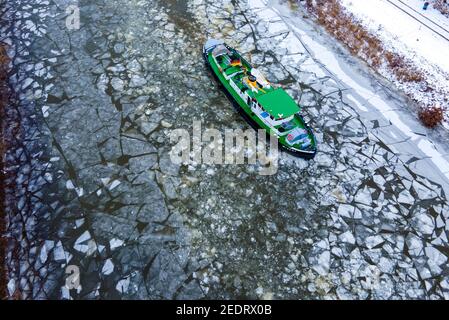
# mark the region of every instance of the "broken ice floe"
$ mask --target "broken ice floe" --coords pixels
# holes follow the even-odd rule
[[[110,240],[110,249],[113,250],[117,248],[122,246],[124,243],[125,242],[120,239],[114,238]]]
[[[114,265],[111,259],[107,259],[104,264],[101,272],[105,275],[110,275],[114,270]]]

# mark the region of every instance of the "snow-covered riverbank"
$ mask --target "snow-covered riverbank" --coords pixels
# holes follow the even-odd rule
[[[397,81],[388,68],[384,67],[380,72],[421,105],[426,106],[439,106],[449,112],[449,19],[430,6],[427,10],[423,10],[423,0],[410,0],[406,1],[398,0],[339,0],[344,8],[353,15],[357,22],[378,38],[386,49],[399,54],[412,63],[414,67],[422,72],[424,76],[424,81],[418,84]],[[443,125],[449,129],[447,121]]]

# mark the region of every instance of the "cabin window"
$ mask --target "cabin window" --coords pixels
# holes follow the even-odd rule
[[[292,119],[291,121],[288,121],[281,124],[281,127],[285,129],[285,131],[287,131],[293,129],[295,127],[295,123]]]
[[[264,119],[270,116],[269,115],[266,111],[265,111],[261,113],[262,118],[264,118]]]

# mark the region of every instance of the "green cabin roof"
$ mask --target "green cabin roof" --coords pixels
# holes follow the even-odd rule
[[[266,111],[272,115],[276,120],[289,117],[299,112],[300,108],[290,95],[281,88],[279,88],[257,96],[256,99],[259,103],[264,109]]]

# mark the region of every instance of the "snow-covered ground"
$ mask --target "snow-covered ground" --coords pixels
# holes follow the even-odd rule
[[[447,99],[449,95],[449,52],[449,19],[430,6],[427,11],[423,10],[423,0],[372,0],[368,1],[358,0],[340,0],[341,4],[368,30],[379,38],[388,50],[401,54],[410,60],[416,67],[424,72],[427,83],[436,91],[430,92],[422,88],[418,89],[406,84],[398,86],[419,102],[425,105],[438,105],[447,108]]]
[[[369,1],[357,0],[341,0],[341,3],[358,18],[360,18],[363,23],[371,32],[375,33],[390,47],[411,58],[420,59],[419,62],[425,62],[439,66],[444,72],[449,72],[449,31],[449,20],[434,9],[430,8],[426,11],[422,10],[422,0],[409,0],[405,2],[398,0],[373,0]],[[418,19],[417,21],[406,13],[409,13]],[[436,31],[433,31],[420,22],[422,22]],[[396,5],[408,12],[402,12]],[[441,25],[444,29],[438,26]]]

